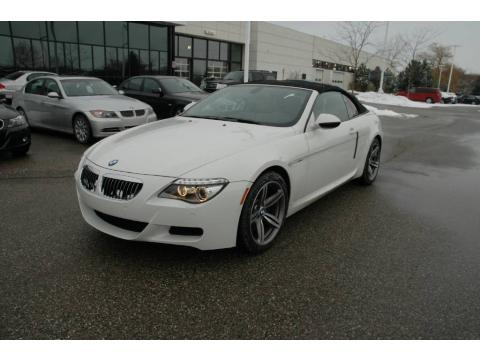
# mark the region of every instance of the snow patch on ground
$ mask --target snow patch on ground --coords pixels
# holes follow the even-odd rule
[[[398,113],[394,111],[390,110],[384,110],[368,105],[364,105],[368,110],[374,113],[379,116],[395,117],[400,118],[414,118],[418,116],[417,114],[412,114]]]
[[[403,96],[398,96],[391,94],[385,94],[374,92],[362,92],[364,93],[359,93],[355,96],[362,102],[378,104],[398,106],[416,108],[430,108],[434,105],[425,103],[417,102],[412,101]]]
[[[388,94],[373,92],[357,92],[356,95],[357,99],[362,102],[378,104],[387,105],[406,107],[415,108],[421,108],[444,107],[470,107],[473,105],[467,104],[430,104],[419,102],[412,101],[407,98],[403,96],[397,96],[393,94]]]

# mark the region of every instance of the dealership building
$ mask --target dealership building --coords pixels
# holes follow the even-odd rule
[[[96,76],[115,84],[131,76],[143,74],[169,74],[183,77],[199,84],[204,77],[221,77],[228,72],[242,69],[245,54],[246,22],[83,22],[13,22],[0,22],[0,76],[19,70],[48,70],[63,74],[74,74]],[[349,65],[346,46],[326,39],[266,22],[250,22],[249,68],[255,70],[268,70],[276,73],[277,79],[303,79],[336,85],[347,88],[352,79],[353,70]],[[382,65],[382,59],[362,53],[363,62],[371,69]]]

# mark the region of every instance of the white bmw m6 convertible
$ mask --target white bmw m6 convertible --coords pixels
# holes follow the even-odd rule
[[[103,232],[122,239],[154,242],[190,246],[206,250],[241,246],[253,253],[264,251],[274,243],[287,217],[307,206],[340,185],[357,178],[363,184],[371,184],[378,174],[382,144],[382,133],[379,118],[359,103],[355,97],[337,87],[308,82],[287,80],[245,84],[228,87],[189,107],[179,116],[128,130],[100,141],[85,152],[75,173],[76,185],[81,212],[87,223]]]

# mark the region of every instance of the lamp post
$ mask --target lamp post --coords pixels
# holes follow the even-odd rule
[[[438,84],[437,88],[440,89],[441,84],[441,80],[442,72],[444,67],[443,65],[439,65],[439,75]]]
[[[244,83],[248,83],[249,73],[249,58],[250,38],[250,32],[251,22],[247,20],[246,24],[245,35],[245,42],[244,63]]]
[[[460,46],[458,45],[452,45],[453,49],[454,49],[453,52],[452,61],[450,69],[449,79],[448,81],[447,92],[450,92],[450,88],[452,76],[453,70],[454,60],[456,48]]]
[[[384,93],[383,87],[384,79],[384,75],[387,65],[387,61],[385,57],[387,43],[388,37],[389,26],[389,22],[386,22],[386,27],[384,39],[382,53],[383,58],[384,56],[384,65],[381,70],[381,74],[379,87],[378,92],[380,93]]]

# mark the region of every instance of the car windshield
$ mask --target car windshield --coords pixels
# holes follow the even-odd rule
[[[16,80],[17,79],[23,75],[25,74],[25,73],[21,71],[17,71],[17,72],[12,73],[5,76],[4,79],[12,80]]]
[[[251,123],[261,125],[284,127],[294,125],[299,119],[304,111],[307,102],[311,94],[311,90],[290,87],[261,85],[239,85],[232,86],[216,92],[203,100],[186,111],[182,116]]]
[[[223,80],[231,80],[240,82],[242,81],[244,76],[244,72],[242,71],[235,71],[229,73],[224,76]]]
[[[161,79],[161,84],[165,89],[167,93],[174,93],[195,92],[200,92],[204,91],[202,90],[194,84],[188,80],[180,78],[171,78],[169,79]]]
[[[113,87],[104,81],[99,79],[67,79],[65,80],[61,80],[61,83],[64,89],[65,93],[68,97],[90,96],[107,95],[114,95],[118,93]]]

